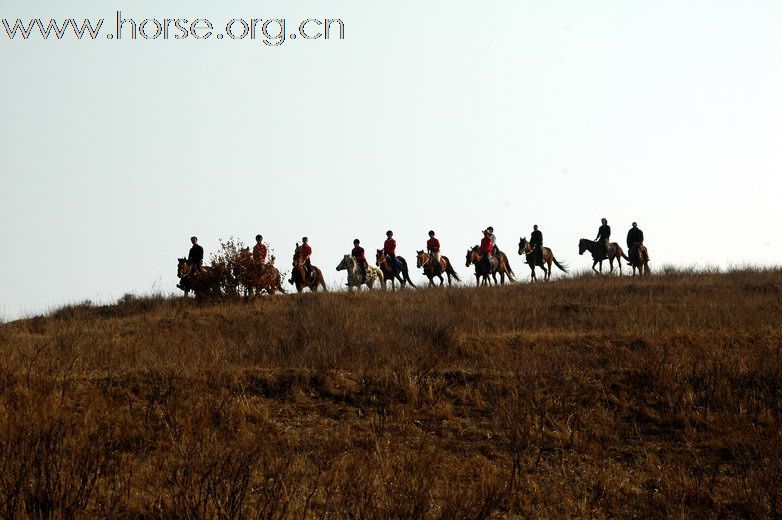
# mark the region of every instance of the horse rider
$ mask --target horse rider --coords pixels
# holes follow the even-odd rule
[[[360,242],[358,238],[353,241],[354,246],[351,252],[351,256],[353,257],[357,264],[359,268],[361,276],[361,282],[365,284],[366,280],[367,260],[366,260],[364,248],[360,246]]]
[[[256,242],[253,248],[252,255],[254,260],[262,267],[265,265],[267,257],[268,252],[268,248],[263,242],[263,237],[259,234],[255,236]]]
[[[538,229],[538,225],[533,225],[533,230],[530,237],[530,244],[534,247],[533,254],[533,262],[536,264],[543,262],[543,237],[542,232]]]
[[[480,244],[480,252],[482,256],[483,261],[490,267],[491,265],[490,256],[494,254],[493,252],[496,247],[492,239],[492,234],[488,228],[483,231],[484,236]]]
[[[312,269],[310,261],[310,257],[312,253],[312,249],[308,244],[308,238],[303,236],[301,245],[297,242],[295,247],[292,265],[294,269],[291,274],[291,278],[287,281],[291,284],[293,284],[296,271],[299,265],[304,265],[305,269],[305,279],[300,282],[307,283],[312,277]]]
[[[390,230],[386,232],[387,238],[384,243],[383,250],[384,255],[393,263],[391,265],[396,267],[396,269],[401,270],[403,267],[401,262],[396,257],[395,252],[396,246],[396,242],[393,238],[393,232]]]
[[[441,260],[440,245],[439,241],[435,236],[435,232],[431,229],[428,233],[429,238],[426,243],[426,247],[429,254],[434,260],[434,272],[439,273],[441,272]]]
[[[642,230],[638,227],[636,222],[632,222],[632,226],[627,233],[627,244],[630,261],[629,265],[633,265],[633,263],[640,263],[639,248],[642,244],[644,240],[644,235]]]
[[[494,233],[494,227],[490,226],[486,228],[489,232],[491,240],[492,248],[492,253],[494,256],[498,256],[500,252],[496,244],[496,237]]]
[[[203,264],[204,252],[203,248],[198,243],[198,238],[195,236],[191,237],[191,242],[192,246],[189,251],[187,263],[196,271],[200,270]]]
[[[304,264],[308,280],[312,278],[312,267],[310,259],[312,253],[312,249],[308,242],[308,237],[302,237],[302,245],[298,249],[298,261]]]
[[[607,258],[610,247],[610,241],[611,229],[607,222],[607,218],[601,218],[601,225],[599,228],[597,236],[595,240],[601,247],[602,252],[604,257]]]

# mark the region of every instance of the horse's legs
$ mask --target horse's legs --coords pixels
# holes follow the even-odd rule
[[[596,259],[593,263],[593,264],[592,268],[594,272],[599,273],[597,269],[595,267],[598,263],[598,261]],[[600,274],[602,271],[602,263],[600,263],[600,267],[601,269]]]
[[[531,281],[533,284],[536,280],[535,266],[531,262],[530,266],[531,272]]]

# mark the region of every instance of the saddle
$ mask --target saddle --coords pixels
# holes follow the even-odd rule
[[[403,265],[399,258],[397,257],[393,259],[390,255],[386,255],[386,260],[388,264],[392,269],[396,269],[400,271],[403,269]]]
[[[489,256],[489,264],[491,269],[496,271],[499,265],[499,256],[492,254],[490,255]]]

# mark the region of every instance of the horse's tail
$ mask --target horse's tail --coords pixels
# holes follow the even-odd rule
[[[446,273],[455,278],[457,282],[461,282],[461,281],[457,273],[456,273],[449,260],[446,263]]]
[[[506,254],[503,251],[504,262],[510,276],[515,276],[515,274],[512,269],[510,265],[509,261]]]
[[[416,288],[416,287],[409,277],[409,271],[407,262],[403,259],[401,259],[403,265],[402,274],[403,278],[411,287]]]
[[[502,257],[504,266],[507,271],[507,275],[509,279],[511,282],[515,282],[515,274],[512,269],[508,260],[507,256],[503,251],[502,253]]]
[[[568,268],[567,264],[560,264],[557,260],[552,253],[552,260],[555,265],[562,271],[566,273],[568,273]]]

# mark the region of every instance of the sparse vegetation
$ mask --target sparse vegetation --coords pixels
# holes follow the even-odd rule
[[[727,273],[670,272],[644,279],[581,277],[546,284],[358,294],[311,294],[259,298],[248,303],[211,303],[159,297],[125,297],[115,306],[74,305],[45,316],[0,325],[0,518],[376,518],[639,517],[779,517],[782,505],[782,271],[744,270]]]

